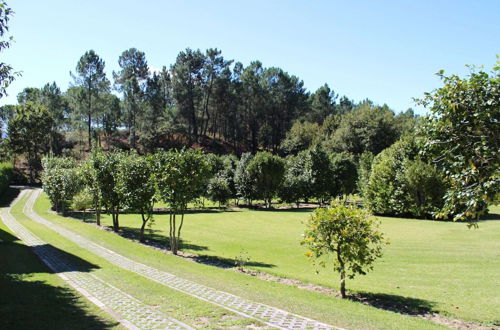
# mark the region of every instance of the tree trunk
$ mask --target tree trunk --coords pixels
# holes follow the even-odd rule
[[[176,215],[174,212],[173,217],[173,219],[172,224],[173,222],[172,231],[173,236],[171,241],[172,246],[171,247],[172,253],[175,255],[177,255],[177,245],[176,228]]]
[[[177,252],[178,247],[179,249],[180,243],[180,235],[184,220],[184,211],[182,211],[181,218],[180,227],[179,225],[177,236],[176,252]],[[176,254],[177,254],[177,253],[174,253]]]
[[[341,296],[342,298],[346,298],[345,280],[345,272],[343,271],[341,271],[340,276],[340,288]]]
[[[345,280],[346,278],[345,270],[345,266],[343,261],[339,253],[340,249],[340,246],[338,246],[337,249],[337,259],[339,263],[341,269],[340,272],[340,288],[341,296],[342,298],[346,298]]]
[[[142,225],[140,230],[140,234],[139,241],[142,242],[144,241],[144,232],[146,224],[149,219],[149,216],[147,219],[144,215],[144,213],[141,213],[142,219]]]
[[[100,217],[101,219],[101,211],[100,207],[97,207],[95,211],[96,219],[96,224],[99,226],[101,226]]]
[[[119,222],[118,218],[119,214],[119,211],[115,210],[112,215],[113,221],[113,231],[118,232],[119,230]]]

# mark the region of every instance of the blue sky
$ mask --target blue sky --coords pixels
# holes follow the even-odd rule
[[[313,91],[326,82],[339,94],[344,94],[357,101],[367,97],[379,104],[386,103],[397,112],[414,106],[412,99],[441,85],[434,73],[441,69],[449,73],[467,74],[464,64],[484,65],[490,69],[500,51],[500,1],[334,1],[196,1],[135,1],[11,0],[7,3],[17,12],[10,22],[10,30],[16,41],[11,48],[1,54],[1,61],[9,63],[24,73],[8,90],[9,96],[0,100],[0,104],[16,103],[16,95],[25,87],[40,87],[53,80],[65,90],[71,80],[69,71],[74,69],[79,58],[86,50],[93,49],[105,60],[109,79],[112,71],[118,69],[117,58],[124,49],[135,47],[145,52],[150,66],[158,68],[174,63],[177,53],[187,47],[204,49],[212,47],[221,49],[226,58],[241,61],[245,66],[253,60],[261,60],[266,67],[277,66],[303,79],[308,90]]]

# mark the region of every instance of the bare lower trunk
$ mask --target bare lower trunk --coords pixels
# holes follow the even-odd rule
[[[114,211],[112,215],[113,221],[113,231],[118,232],[119,230],[119,221],[118,219],[119,213],[118,211]]]
[[[101,219],[101,210],[99,206],[97,208],[96,206],[95,212],[96,220],[96,224],[99,226],[101,226],[100,217]]]
[[[337,253],[337,259],[339,263],[341,269],[340,272],[340,288],[341,296],[342,298],[346,298],[346,292],[345,283],[346,277],[344,263],[338,252]],[[340,251],[340,247],[338,247],[339,249]]]
[[[145,217],[144,213],[141,214],[142,218],[142,225],[140,230],[140,234],[139,241],[142,242],[144,241],[144,232],[146,224],[149,219],[149,215],[148,217]]]

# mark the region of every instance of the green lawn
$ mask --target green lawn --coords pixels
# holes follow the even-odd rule
[[[46,196],[42,195],[35,205],[35,210],[46,218],[81,234],[115,251],[152,266],[207,285],[260,302],[288,310],[299,314],[342,327],[361,329],[427,329],[440,327],[428,321],[374,308],[357,302],[347,301],[281,284],[265,281],[239,273],[197,263],[161,252],[81,222],[68,218],[64,218],[48,211],[49,205]],[[157,285],[130,275],[127,271],[120,271],[96,257],[84,252],[68,243],[64,243],[60,248],[69,249],[74,254],[100,266],[96,272],[109,273],[109,279],[127,276],[128,280],[122,285],[146,300],[149,295],[157,295],[160,299],[163,294],[155,292],[162,289]],[[174,317],[180,318],[179,313],[188,315],[194,311],[180,306]],[[45,232],[46,237],[56,243],[55,235]],[[177,301],[178,297],[171,297],[171,303],[182,303]],[[38,232],[44,232],[43,228],[35,228],[37,224],[31,224]],[[130,225],[135,224],[134,217],[129,217]],[[126,216],[121,219],[125,225],[128,221]],[[189,216],[187,220],[191,221],[194,217]],[[160,217],[158,224],[162,226]],[[146,288],[151,290],[143,292]]]
[[[0,329],[99,329],[122,328],[115,321],[76,291],[71,288],[60,278],[51,272],[48,267],[39,260],[29,247],[24,245],[0,220]],[[4,201],[2,207],[6,206]]]
[[[376,264],[373,273],[348,281],[348,289],[365,294],[370,297],[408,304],[417,309],[431,309],[447,316],[488,324],[499,323],[500,297],[499,291],[500,255],[500,207],[494,207],[488,219],[481,222],[478,229],[469,229],[462,223],[380,217],[382,228],[392,243],[385,248],[384,257]],[[213,257],[231,262],[243,252],[251,258],[249,267],[281,276],[294,278],[326,286],[337,287],[337,275],[324,268],[317,275],[315,269],[304,256],[304,248],[299,245],[303,228],[302,222],[310,215],[308,210],[266,211],[239,210],[224,212],[208,211],[187,215],[182,235],[186,251]],[[156,215],[152,238],[163,241],[167,229],[166,215]],[[120,223],[125,230],[136,231],[140,223],[140,217],[132,214],[120,215]],[[111,220],[106,215],[102,222],[108,226]],[[47,201],[42,200],[46,207]]]

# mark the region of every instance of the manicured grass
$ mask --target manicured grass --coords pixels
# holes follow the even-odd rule
[[[158,308],[169,315],[196,328],[221,327],[244,327],[250,325],[261,325],[257,321],[249,320],[223,309],[168,288],[128,271],[113,265],[105,260],[91,253],[53,231],[31,220],[21,212],[27,199],[25,198],[12,207],[12,214],[23,225],[53,247],[63,251],[72,256],[72,261],[107,282],[147,304]]]
[[[101,329],[122,328],[117,322],[69,286],[38,259],[29,247],[24,245],[0,220],[0,329]]]
[[[479,224],[479,229],[469,229],[462,223],[380,217],[382,228],[392,243],[385,248],[384,257],[376,263],[374,271],[365,276],[361,276],[347,282],[348,289],[371,298],[406,305],[415,310],[432,310],[451,317],[487,324],[500,324],[498,313],[500,306],[498,274],[500,270],[500,207],[493,207],[491,215]],[[309,210],[267,211],[238,210],[226,212],[200,212],[187,215],[182,235],[184,239],[184,250],[201,255],[208,255],[230,263],[241,254],[250,256],[251,261],[246,266],[280,276],[289,277],[326,286],[337,287],[337,275],[328,269],[321,269],[319,275],[304,255],[304,248],[299,244],[303,230],[303,222],[309,215]],[[167,228],[167,215],[156,215],[153,238],[164,241]],[[120,216],[121,227],[126,230],[136,232],[140,222],[139,215],[125,214]],[[103,224],[110,225],[110,219],[104,215]],[[48,207],[46,199],[42,199],[43,209]]]
[[[322,321],[347,328],[379,329],[424,328],[440,328],[428,321],[378,309],[355,302],[345,301],[317,293],[307,291],[281,284],[263,281],[259,279],[227,270],[200,264],[164,253],[145,246],[73,219],[62,217],[48,211],[49,205],[46,196],[42,195],[35,205],[35,211],[50,220],[89,238],[115,251],[152,266],[207,285],[257,301],[281,308]],[[102,266],[98,271],[107,272],[106,268],[113,267],[81,252],[74,249],[71,252]],[[145,285],[139,278],[128,278],[136,282],[128,282],[130,286],[137,286],[138,295]],[[181,309],[182,313],[189,314],[193,311],[188,309]],[[178,298],[172,297],[173,303]],[[151,284],[157,290],[156,284]]]

